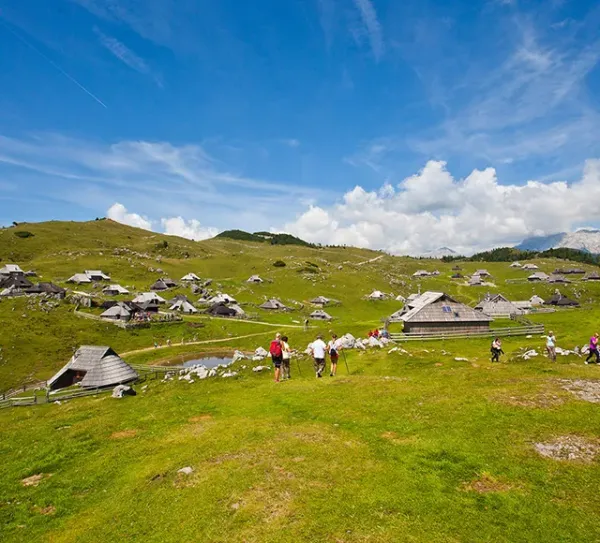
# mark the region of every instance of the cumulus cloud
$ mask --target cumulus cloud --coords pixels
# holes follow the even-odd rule
[[[475,170],[464,179],[456,179],[448,172],[445,162],[430,160],[419,173],[404,180],[395,187],[387,184],[378,191],[367,191],[358,185],[345,194],[339,203],[331,207],[311,206],[294,221],[285,225],[284,230],[312,242],[353,245],[370,248],[382,248],[397,254],[419,254],[445,246],[466,254],[496,246],[513,244],[530,235],[542,235],[568,230],[596,219],[596,209],[588,203],[600,199],[600,160],[588,160],[582,178],[574,183],[529,181],[521,185],[504,185],[499,183],[495,169]]]
[[[110,207],[107,212],[107,217],[117,222],[134,227],[150,230],[152,229],[152,223],[147,218],[135,213],[130,213],[125,206],[117,202]]]
[[[174,217],[170,218],[164,218],[160,220],[165,234],[176,236],[198,241],[214,237],[218,234],[218,230],[215,228],[202,226],[200,222],[196,219],[186,220],[182,217]]]

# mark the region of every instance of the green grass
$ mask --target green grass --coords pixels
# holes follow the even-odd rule
[[[600,480],[598,464],[563,463],[541,458],[533,451],[533,443],[564,435],[596,436],[600,415],[595,406],[575,399],[556,384],[556,377],[597,377],[599,369],[562,363],[551,367],[544,361],[494,366],[481,360],[479,367],[453,361],[453,355],[424,355],[418,347],[411,357],[372,353],[349,355],[352,375],[314,380],[308,362],[302,362],[303,376],[275,386],[270,376],[245,373],[235,381],[217,380],[192,384],[150,382],[147,391],[118,402],[106,396],[29,409],[16,409],[0,412],[0,422],[5,430],[0,449],[4,462],[0,488],[0,520],[4,528],[3,541],[20,541],[25,537],[54,542],[138,540],[151,541],[417,541],[421,542],[474,541],[516,542],[520,541],[593,542],[600,537],[597,491]],[[565,403],[545,408],[512,405],[507,398],[540,398],[551,392]],[[482,493],[467,489],[471,483],[481,479],[500,482],[500,490]],[[39,473],[49,475],[36,487],[23,487],[20,480]],[[177,476],[177,469],[189,465],[196,471],[189,477]],[[41,515],[40,508],[55,507],[52,515]]]
[[[600,486],[599,463],[558,462],[537,456],[533,443],[571,435],[597,440],[600,417],[597,406],[578,399],[561,388],[559,378],[600,380],[600,368],[585,366],[577,356],[562,357],[553,365],[541,356],[525,362],[516,355],[526,349],[543,349],[543,338],[505,338],[503,364],[489,363],[489,339],[405,344],[410,355],[377,351],[348,353],[349,376],[341,359],[338,378],[315,380],[309,360],[292,364],[294,380],[275,385],[271,373],[254,374],[250,366],[234,379],[215,379],[194,383],[149,381],[137,397],[114,400],[107,395],[42,406],[1,410],[0,540],[9,542],[27,539],[57,542],[132,541],[364,542],[599,542],[597,490]],[[526,272],[509,268],[509,263],[459,263],[465,276],[480,268],[488,268],[495,286],[473,287],[451,280],[453,263],[392,257],[371,251],[347,248],[313,248],[221,239],[198,243],[121,226],[108,220],[88,223],[20,224],[17,229],[34,234],[26,238],[15,236],[12,228],[0,230],[0,259],[36,269],[43,279],[61,283],[83,269],[102,269],[133,292],[146,290],[161,274],[178,279],[189,271],[214,280],[213,288],[234,295],[248,312],[256,315],[257,322],[189,317],[184,322],[131,331],[78,317],[66,301],[47,314],[31,299],[7,299],[0,301],[0,391],[27,381],[48,378],[66,362],[79,344],[107,344],[135,364],[163,363],[191,355],[266,347],[275,331],[286,331],[292,346],[303,350],[316,333],[334,331],[362,336],[402,305],[397,301],[369,302],[363,298],[375,289],[406,296],[418,290],[442,290],[467,303],[475,303],[487,292],[501,292],[513,300],[552,295],[554,287],[525,283]],[[577,282],[559,289],[582,302],[582,309],[529,316],[555,332],[561,348],[584,345],[600,319],[600,285]],[[309,332],[298,326],[313,308],[307,302],[319,294],[342,302],[326,310],[335,317],[333,323],[312,323]],[[257,307],[270,297],[277,297],[294,311],[274,314]],[[440,270],[441,276],[415,280],[411,273],[419,269]],[[548,273],[565,263],[549,259],[535,261]],[[38,486],[23,486],[22,479],[44,473]],[[196,470],[189,478],[177,475],[177,469],[190,465]],[[258,286],[244,282],[255,273],[268,281]],[[173,347],[153,350],[154,340],[164,344],[170,337]],[[181,287],[166,294],[168,298],[191,290]],[[220,340],[225,342],[189,345],[190,341]],[[101,289],[81,286],[99,298]],[[297,272],[309,267],[318,273]],[[279,259],[286,267],[272,266]]]

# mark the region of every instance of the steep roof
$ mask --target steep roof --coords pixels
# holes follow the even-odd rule
[[[145,293],[140,294],[135,298],[133,300],[134,303],[138,304],[150,302],[162,303],[166,303],[166,300],[157,294],[153,292]]]
[[[492,295],[488,294],[475,306],[475,309],[491,316],[498,315],[509,315],[522,313],[521,308],[517,305],[509,300],[501,294]]]
[[[15,264],[7,264],[1,268],[0,269],[0,275],[4,275],[15,274],[24,273],[20,266]]]
[[[65,294],[66,290],[52,283],[48,282],[41,282],[36,285],[34,285],[26,290],[26,293],[31,294],[40,294],[44,293],[49,294]]]
[[[528,263],[524,265],[523,264],[522,269],[527,270],[536,270],[540,268],[536,265],[532,263]]]
[[[412,303],[413,307],[407,312],[399,317],[403,322],[436,322],[440,323],[447,322],[489,322],[493,320],[490,316],[475,310],[457,301],[445,293],[433,292],[428,292]]]
[[[198,311],[190,302],[186,300],[180,299],[175,302],[170,308],[170,310],[175,311],[180,311],[186,313],[197,313]]]
[[[85,275],[87,275],[90,279],[94,277],[100,277],[101,279],[108,280],[110,279],[110,276],[109,276],[100,270],[85,270]]]
[[[235,316],[239,315],[238,311],[234,307],[230,307],[224,304],[220,303],[221,304],[216,304],[211,306],[206,312],[206,313],[218,316]]]
[[[81,346],[68,363],[54,376],[47,383],[49,388],[54,388],[60,377],[70,370],[82,372],[86,372],[81,382],[81,386],[85,388],[97,388],[111,386],[132,381],[138,378],[138,374],[108,346]]]
[[[182,282],[196,281],[200,281],[201,279],[196,274],[192,273],[188,273],[183,277],[181,279]]]
[[[276,309],[274,310],[282,309],[286,309],[286,306],[276,299],[271,299],[261,305],[260,308],[265,309]]]
[[[310,318],[316,319],[327,320],[332,320],[332,318],[329,314],[324,311],[319,309],[314,311],[310,314]]]
[[[378,290],[374,290],[369,296],[369,298],[374,299],[382,299],[386,298],[386,295],[382,292]]]
[[[531,281],[535,280],[544,281],[548,279],[549,277],[550,276],[543,272],[537,272],[532,274],[527,278]]]
[[[262,278],[261,279],[259,275],[252,275],[247,281],[247,282],[252,283],[260,283],[264,282]]]
[[[320,304],[325,305],[329,303],[330,301],[330,299],[324,296],[317,296],[317,297],[311,300],[310,303],[315,304]]]
[[[76,273],[78,274],[74,274],[71,278],[69,278],[67,282],[78,283],[78,284],[85,283],[91,283],[91,279],[84,273]]]
[[[117,303],[108,309],[100,315],[103,318],[131,318],[132,310],[125,304],[121,303]]]
[[[115,285],[110,285],[104,288],[103,291],[104,293],[109,292],[116,292],[123,295],[125,294],[129,294],[129,291],[125,288],[117,284],[113,284]]]

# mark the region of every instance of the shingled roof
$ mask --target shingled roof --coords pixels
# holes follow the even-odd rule
[[[400,320],[404,322],[491,322],[493,319],[489,316],[468,306],[457,301],[445,293],[437,292],[427,292],[408,304],[407,311],[403,310],[392,315],[389,320]]]
[[[80,382],[83,388],[98,388],[112,386],[133,381],[138,378],[138,374],[108,346],[81,346],[66,365],[46,383],[50,389],[62,388],[73,384],[72,374],[84,374]]]

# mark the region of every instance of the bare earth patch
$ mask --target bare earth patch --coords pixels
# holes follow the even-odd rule
[[[549,408],[558,406],[563,404],[565,400],[559,396],[551,393],[542,393],[538,394],[523,396],[510,396],[504,397],[501,401],[506,404],[519,407],[534,408]]]
[[[502,482],[490,474],[488,473],[483,473],[479,478],[474,480],[474,481],[462,483],[461,488],[464,491],[475,492],[481,494],[504,492],[511,491],[514,487],[507,483]]]
[[[418,436],[399,436],[396,432],[388,431],[381,434],[381,437],[395,444],[399,445],[406,444],[410,444],[414,443],[418,441]]]
[[[594,403],[600,403],[600,381],[586,380],[574,380],[564,379],[559,381],[561,384],[562,388],[572,393],[582,400]]]
[[[137,435],[137,430],[132,429],[130,430],[126,430],[112,433],[110,437],[112,439],[122,439],[134,437]]]
[[[56,507],[55,507],[51,505],[44,507],[34,506],[34,511],[40,514],[45,516],[54,515],[56,512]]]
[[[551,442],[545,443],[537,443],[534,445],[537,452],[542,456],[556,460],[571,461],[579,461],[588,463],[593,461],[600,451],[600,442],[597,440],[591,440],[577,436],[562,436]]]
[[[200,415],[192,417],[187,420],[191,423],[196,423],[205,421],[210,420],[212,419],[212,415],[208,414],[202,414],[204,415]]]
[[[44,478],[50,477],[50,474],[37,474],[26,478],[21,481],[22,485],[26,487],[37,487]]]

